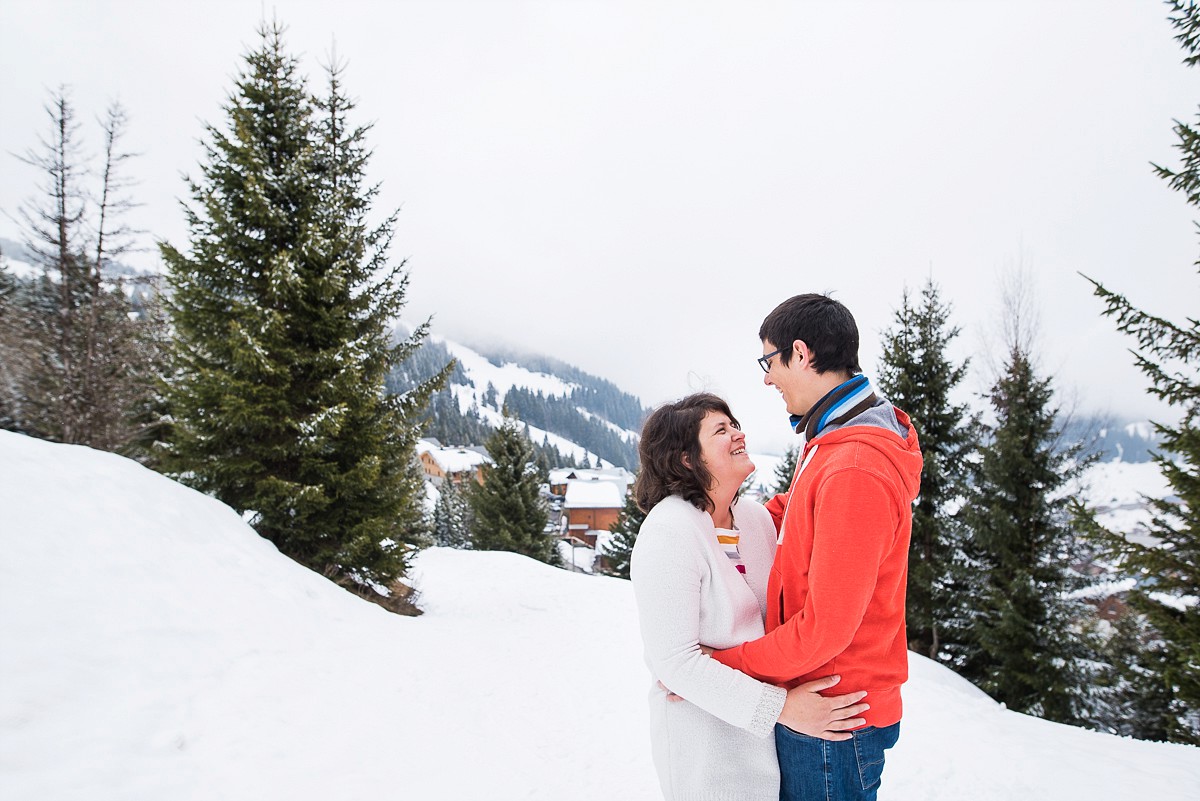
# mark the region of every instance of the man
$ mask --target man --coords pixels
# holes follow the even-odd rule
[[[788,299],[769,314],[760,328],[766,384],[780,392],[803,446],[789,492],[767,503],[779,533],[779,544],[769,581],[765,637],[713,654],[720,662],[765,681],[791,686],[833,673],[841,676],[838,692],[867,690],[866,726],[852,732],[852,740],[835,741],[806,736],[777,725],[775,732],[782,779],[780,799],[876,799],[885,753],[897,741],[901,711],[900,687],[908,673],[904,613],[912,503],[918,492],[922,460],[916,435],[906,414],[876,396],[858,364],[859,331],[851,314],[841,303],[823,295],[807,294]]]

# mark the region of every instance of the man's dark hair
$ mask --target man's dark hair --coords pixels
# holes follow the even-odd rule
[[[713,478],[701,459],[700,424],[709,412],[718,412],[727,415],[734,427],[740,429],[740,425],[723,399],[711,393],[696,393],[673,403],[666,404],[653,411],[643,426],[639,446],[640,470],[634,486],[635,501],[641,510],[648,513],[654,506],[669,495],[678,495],[702,511],[710,511],[711,504],[707,492],[713,483]]]
[[[795,340],[803,340],[813,353],[812,365],[819,374],[829,371],[844,372],[854,375],[862,372],[858,362],[859,333],[853,316],[843,304],[825,295],[810,293],[792,297],[778,305],[764,320],[759,330],[759,338],[782,350],[778,357],[783,365],[788,365],[793,354],[792,345]]]

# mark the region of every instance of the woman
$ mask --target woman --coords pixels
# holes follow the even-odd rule
[[[650,696],[653,755],[666,799],[778,799],[779,775],[772,733],[777,722],[803,733],[830,739],[844,739],[840,731],[862,725],[862,692],[826,699],[816,692],[834,685],[838,677],[829,677],[788,690],[755,680],[706,656],[700,645],[724,649],[762,636],[767,579],[776,545],[776,529],[768,512],[758,503],[737,497],[742,483],[755,469],[745,450],[745,437],[726,403],[714,394],[698,393],[655,410],[644,424],[639,450],[641,470],[634,489],[638,506],[648,513],[633,549],[631,569],[647,663],[655,680]]]

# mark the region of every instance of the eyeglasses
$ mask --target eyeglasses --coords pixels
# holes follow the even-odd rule
[[[770,353],[758,358],[757,361],[765,373],[769,373],[771,368],[770,359],[783,351],[785,348],[780,348]]]

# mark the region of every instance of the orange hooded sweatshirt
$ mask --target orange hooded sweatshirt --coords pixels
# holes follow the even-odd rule
[[[916,434],[905,412],[895,409],[895,419],[908,435],[854,419],[807,442],[789,492],[766,503],[779,531],[779,544],[768,581],[765,637],[712,654],[719,661],[758,679],[790,687],[831,674],[840,674],[841,682],[826,692],[832,696],[866,689],[866,725],[883,727],[901,719],[900,686],[908,677],[905,601],[912,503],[918,494],[922,461]]]

